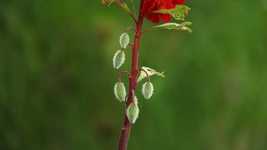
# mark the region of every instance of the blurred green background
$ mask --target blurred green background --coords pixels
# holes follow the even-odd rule
[[[122,122],[123,108],[115,99],[113,95],[113,86],[116,81],[116,74],[112,67],[112,56],[119,47],[118,38],[123,31],[132,24],[129,18],[115,6],[106,9],[99,1],[82,0],[0,0],[0,150],[115,150]],[[142,38],[141,54],[141,63],[166,73],[166,79],[152,78],[155,85],[155,93],[151,101],[144,101],[139,94],[141,112],[140,117],[133,129],[128,150],[267,150],[267,144],[267,0],[261,0],[256,1],[242,0],[235,1],[229,0],[219,1],[208,0],[204,1],[190,1],[186,3],[193,9],[188,19],[193,22],[193,34],[165,31],[146,32]],[[152,26],[146,21],[146,27]],[[125,70],[129,63],[124,66]]]

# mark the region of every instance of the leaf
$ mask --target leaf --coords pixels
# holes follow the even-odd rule
[[[125,56],[125,52],[121,50],[119,50],[114,54],[113,59],[113,67],[116,69],[118,69],[124,64],[126,55]]]
[[[126,49],[130,41],[130,37],[129,37],[128,33],[124,33],[122,34],[121,34],[119,42],[121,46],[121,48],[125,49],[125,47]]]
[[[188,33],[192,33],[192,29],[186,26],[184,26],[179,30],[190,32]]]
[[[188,14],[191,9],[192,8],[187,7],[189,6],[183,5],[176,5],[176,7],[172,9],[161,9],[154,12],[157,13],[163,14],[167,14],[171,15],[175,20],[183,20],[181,21],[185,20],[185,18]]]
[[[147,67],[143,66],[141,69],[139,76],[137,81],[139,82],[144,79],[148,77],[154,76],[155,75],[159,76],[163,78],[165,77],[163,72],[159,73],[161,72],[158,72],[154,69]]]
[[[114,87],[114,94],[116,98],[117,99],[121,102],[125,102],[126,100],[126,90],[125,86],[123,82],[117,82]]]
[[[126,113],[128,119],[130,123],[134,124],[138,118],[139,117],[139,113],[140,111],[138,105],[134,103],[131,103],[128,107]]]
[[[154,92],[154,87],[152,83],[150,82],[145,82],[142,87],[142,95],[143,95],[145,99],[150,99],[152,96]]]
[[[165,23],[160,25],[154,26],[152,27],[157,28],[163,28],[171,30],[172,29],[177,29],[175,28],[182,26],[180,24],[171,22],[172,23]]]
[[[172,30],[183,31],[187,31],[191,33],[192,31],[190,27],[187,27],[192,25],[192,22],[188,22],[176,23],[172,22],[170,23],[166,23],[159,25],[153,26],[153,28],[165,29]]]

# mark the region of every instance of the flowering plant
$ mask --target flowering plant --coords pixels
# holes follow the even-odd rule
[[[123,125],[120,136],[118,146],[118,150],[127,150],[128,141],[130,133],[132,126],[138,118],[139,114],[138,99],[135,93],[137,86],[137,84],[145,80],[142,86],[142,94],[145,99],[149,99],[153,96],[154,88],[153,84],[150,80],[150,76],[155,76],[164,77],[164,74],[146,66],[140,67],[139,62],[139,53],[140,41],[143,33],[142,28],[144,21],[147,20],[153,24],[152,29],[165,29],[179,31],[185,31],[192,32],[190,26],[192,22],[185,21],[185,18],[188,14],[190,10],[189,6],[184,5],[185,0],[140,0],[138,12],[138,16],[129,8],[127,2],[123,0],[102,0],[102,3],[107,6],[108,6],[114,3],[118,6],[131,17],[135,24],[135,34],[133,38],[133,43],[130,42],[130,37],[128,33],[122,33],[119,39],[121,49],[115,52],[113,59],[113,66],[118,72],[119,76],[118,81],[114,86],[114,92],[115,96],[118,100],[126,105],[125,109],[125,113]],[[131,48],[131,67],[129,72],[121,70],[121,66],[125,63],[126,57],[125,50],[129,47]],[[125,85],[121,79],[124,74],[128,75],[129,84],[127,92]],[[134,5],[133,3],[130,4]],[[175,20],[172,22],[170,21]]]

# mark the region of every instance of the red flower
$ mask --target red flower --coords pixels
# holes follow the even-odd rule
[[[176,5],[180,5],[185,3],[183,2],[186,0],[144,0],[143,6],[142,6],[141,10],[141,14],[149,20],[153,22],[154,23],[159,23],[161,21],[165,22],[169,22],[171,20],[171,16],[168,14],[164,14],[154,13],[154,11],[162,9],[172,9],[176,7]]]

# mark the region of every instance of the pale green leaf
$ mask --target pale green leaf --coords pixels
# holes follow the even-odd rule
[[[185,22],[179,23],[169,22],[171,23],[166,23],[159,25],[153,26],[153,28],[164,29],[172,30],[181,31],[185,31],[192,32],[191,28],[187,26],[189,26],[193,24],[190,22]]]

